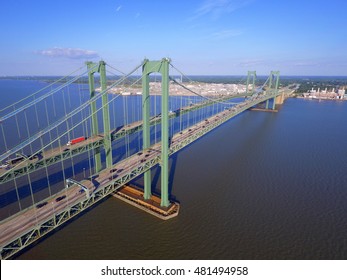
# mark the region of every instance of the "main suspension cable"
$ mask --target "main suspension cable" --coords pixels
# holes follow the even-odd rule
[[[20,112],[21,112],[35,104],[41,101],[46,99],[47,97],[51,96],[55,93],[61,90],[65,87],[71,84],[76,81],[82,76],[88,73],[91,69],[89,69],[89,70],[85,72],[78,76],[76,76],[69,81],[62,85],[57,87],[46,94],[32,101],[9,113],[2,117],[0,117],[0,122],[2,122],[11,117],[14,116]]]
[[[43,91],[48,88],[55,84],[56,84],[71,76],[77,72],[84,68],[84,66],[83,66],[78,69],[63,77],[57,80],[43,88],[20,100],[13,103],[12,104],[5,107],[1,109],[0,110],[0,114],[3,111],[7,110],[8,108],[12,107],[25,100],[34,96],[42,91]],[[84,75],[83,73],[82,75]],[[80,74],[79,76],[81,76]]]

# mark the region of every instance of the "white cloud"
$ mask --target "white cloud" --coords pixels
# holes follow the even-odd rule
[[[116,10],[116,12],[119,12],[122,7],[122,5],[119,5]]]
[[[50,48],[45,50],[41,50],[37,52],[39,54],[44,56],[53,57],[63,57],[73,59],[86,59],[98,57],[98,55],[96,51],[80,49],[78,48],[69,48],[53,47],[55,48]]]

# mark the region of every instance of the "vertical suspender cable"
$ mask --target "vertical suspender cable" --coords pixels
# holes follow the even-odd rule
[[[3,137],[5,148],[6,152],[8,149],[8,148],[7,144],[4,130],[3,125],[3,123],[0,123],[2,131]]]
[[[35,199],[34,198],[32,184],[30,176],[30,173],[27,173],[29,185],[30,193],[31,193],[32,205],[36,204],[35,203]]]
[[[46,174],[48,185],[49,192],[49,196],[52,196],[51,188],[50,183],[48,168],[47,164],[46,163],[44,164],[45,168]],[[40,137],[41,147],[43,147],[44,146],[42,136]]]
[[[71,95],[70,88],[68,85],[67,90],[68,99],[67,97],[69,109],[70,112],[72,110],[71,101]],[[72,138],[75,138],[75,132],[76,131],[72,130]],[[73,127],[73,120],[71,116],[71,124]]]
[[[81,89],[80,82],[78,85],[79,105],[83,104],[82,103]],[[87,133],[85,125],[85,122],[83,122],[82,126],[81,124],[82,128],[82,134],[86,136],[87,138]],[[84,118],[83,110],[80,111],[81,115],[81,120],[85,119]]]
[[[110,119],[113,119],[113,128],[115,129],[117,128],[116,117],[116,111],[115,106],[116,108],[115,103],[117,102],[113,101],[112,102],[112,116],[111,114],[112,118]],[[117,94],[116,92],[115,94]]]
[[[181,89],[180,104],[180,109],[179,113],[180,121],[180,126],[179,128],[180,132],[184,129],[184,125],[185,119],[184,115],[182,113],[182,109],[184,105],[185,101],[185,91],[181,86],[180,91]]]
[[[30,134],[28,122],[27,117],[26,110],[24,110],[25,119],[27,132],[28,134],[28,138],[30,138]],[[30,142],[30,153],[33,154],[32,144]]]
[[[88,149],[89,166],[89,175],[91,176],[93,174],[92,169],[92,157],[90,155],[91,153],[91,149]],[[86,124],[89,118],[90,135],[92,135],[91,129],[92,125],[92,119],[93,118],[89,117],[86,120]],[[87,116],[89,116],[91,115],[90,109],[91,110],[90,106],[88,106],[87,109]],[[95,150],[93,149],[92,149],[93,152]]]
[[[57,117],[56,113],[56,109],[55,104],[54,95],[51,95],[52,99],[53,109],[54,117],[56,118]]]
[[[66,179],[65,170],[64,164],[64,160],[61,160],[62,170],[63,180],[65,186]],[[58,144],[60,148],[60,152],[62,152],[61,138],[58,139]]]
[[[156,93],[155,92],[153,97],[154,99],[154,116],[155,118],[159,115],[157,111],[157,100],[158,94]],[[154,128],[154,144],[158,143],[157,142],[157,126],[158,126],[156,122],[155,121]],[[155,85],[156,83],[156,73],[155,75]],[[151,94],[149,92],[149,98],[151,98]],[[162,116],[161,114],[160,117]]]
[[[21,135],[19,127],[18,119],[18,115],[16,114],[15,116],[16,126],[19,138],[20,139],[21,139]]]
[[[130,135],[131,134],[127,133],[127,151],[126,155],[128,155],[125,157],[129,157],[130,155]],[[129,110],[128,97],[126,97],[126,113],[127,121],[127,125],[129,125]]]
[[[66,103],[65,99],[63,94],[63,102],[65,116],[66,114],[67,116]],[[66,123],[66,127],[67,131],[70,131],[69,123],[69,119],[67,119],[65,123]],[[67,136],[68,136],[68,142],[70,139],[70,134],[69,136],[70,132]],[[72,139],[74,138],[73,136]]]
[[[19,209],[21,212],[22,208],[22,207],[19,194],[18,187],[16,180],[17,179],[14,179],[14,183],[16,192],[16,194],[18,201]]]
[[[125,95],[122,94],[123,106],[123,125],[124,129],[125,129],[127,125],[126,122],[126,112],[125,99]],[[126,135],[125,133],[124,140],[125,154],[126,156]]]
[[[124,107],[125,119],[124,121],[126,126],[128,126],[129,122],[128,121],[128,110],[127,103],[128,99],[127,101],[127,97],[125,94],[124,99]],[[129,135],[130,134],[126,133],[125,138],[125,154],[127,158],[128,156],[128,145]]]
[[[34,103],[36,118],[38,128],[40,128],[40,126],[38,114],[37,107],[37,103],[36,102]],[[34,98],[35,100],[35,95]]]
[[[27,174],[28,178],[30,191],[32,200],[32,205],[36,204],[35,203],[33,192],[31,180],[29,171]],[[27,117],[26,110],[24,110],[25,119],[26,125],[28,136],[29,137],[30,137],[30,133],[29,128]],[[31,143],[30,144],[30,151],[32,155],[33,153],[33,151]]]

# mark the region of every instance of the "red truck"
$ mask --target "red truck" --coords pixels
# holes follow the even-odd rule
[[[85,138],[87,137],[81,136],[83,137],[79,137],[71,140],[69,142],[68,140],[67,146],[76,144],[77,143],[81,142],[87,139]]]

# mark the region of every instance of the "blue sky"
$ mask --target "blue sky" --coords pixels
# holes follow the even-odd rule
[[[282,75],[347,75],[347,0],[292,0],[288,1],[272,0],[151,0],[133,0],[69,1],[65,0],[53,1],[33,1],[4,0],[1,5],[0,16],[1,29],[0,62],[0,75],[64,75],[83,65],[86,60],[104,60],[109,64],[125,72],[130,71],[144,59],[158,60],[164,57],[170,57],[174,65],[186,74],[209,75],[231,75],[244,74],[249,70],[256,70],[258,74],[267,74],[272,70],[280,70]]]

